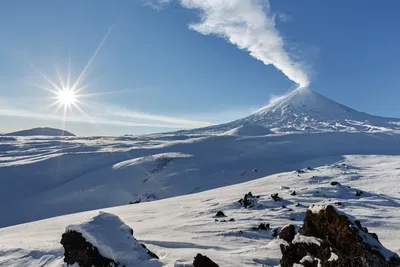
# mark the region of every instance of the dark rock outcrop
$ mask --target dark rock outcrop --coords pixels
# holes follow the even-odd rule
[[[248,192],[250,193],[245,194],[244,198],[240,199],[238,202],[245,208],[250,208],[254,207],[255,203],[255,199],[259,198],[261,196],[255,196],[251,193],[253,192]]]
[[[215,216],[216,217],[226,217],[226,216],[223,211],[218,211]]]
[[[282,229],[278,235],[279,238],[284,240],[288,242],[292,242],[296,234],[296,231],[295,226],[291,225],[288,225]]]
[[[400,260],[399,256],[383,247],[379,242],[376,235],[368,232],[368,229],[362,226],[360,222],[352,219],[338,211],[331,205],[326,206],[312,207],[306,213],[303,225],[288,245],[281,245],[282,259],[280,263],[282,267],[291,267],[296,263],[305,266],[340,267],[394,267],[400,265]]]
[[[275,201],[279,201],[283,199],[277,195],[279,194],[277,193],[273,194],[271,194],[271,198]]]
[[[64,262],[70,265],[77,263],[81,267],[90,267],[94,266],[99,267],[108,267],[113,265],[117,266],[117,264],[114,260],[103,257],[99,252],[97,248],[90,243],[85,240],[81,233],[74,231],[68,231],[62,235],[61,243],[64,248]]]
[[[197,254],[195,258],[194,259],[193,266],[196,267],[219,267],[219,265],[218,265],[209,258],[206,256],[201,255],[203,254]]]
[[[252,230],[266,230],[270,229],[270,224],[266,223],[260,223],[258,226],[252,227]]]

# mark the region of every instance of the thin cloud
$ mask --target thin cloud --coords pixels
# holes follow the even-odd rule
[[[179,0],[182,6],[189,9],[196,9],[201,11],[200,16],[202,20],[198,23],[189,24],[189,28],[198,32],[204,35],[215,35],[223,38],[240,48],[248,51],[251,56],[261,61],[267,65],[273,65],[291,80],[298,84],[301,87],[306,87],[310,82],[308,75],[301,64],[293,59],[285,49],[284,43],[283,39],[275,26],[275,17],[271,12],[268,0]],[[159,4],[165,5],[169,0],[158,0]],[[155,4],[158,1],[153,0],[148,1]]]
[[[173,117],[155,115],[139,112],[134,112],[126,109],[111,107],[106,108],[104,105],[98,105],[85,112],[87,114],[69,114],[64,118],[62,114],[51,113],[38,111],[33,108],[12,106],[8,105],[0,108],[0,116],[15,117],[32,118],[57,121],[62,120],[70,122],[91,123],[112,125],[121,126],[146,127],[162,128],[181,129],[207,126],[210,125],[209,123],[195,120],[182,119]]]
[[[155,121],[167,123],[174,125],[183,125],[191,127],[197,127],[208,126],[211,124],[210,123],[202,121],[184,119],[173,117],[158,115],[147,114],[145,113],[134,111],[128,109],[112,108],[108,108],[107,111],[109,114],[116,117],[132,119],[146,120],[151,121]]]

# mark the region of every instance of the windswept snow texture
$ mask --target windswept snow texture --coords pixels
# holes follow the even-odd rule
[[[340,156],[346,154],[370,154],[393,155],[400,154],[400,135],[392,133],[331,133],[311,133],[241,137],[225,135],[195,136],[174,134],[133,137],[65,138],[51,137],[16,137],[12,140],[2,140],[0,146],[0,210],[8,216],[0,216],[0,227],[12,225],[72,213],[139,202],[144,202],[193,193],[244,182],[275,173],[307,167],[305,161],[328,156]]]
[[[36,128],[25,130],[18,131],[6,134],[4,135],[9,136],[73,136],[75,135],[67,131],[53,128],[46,127],[42,127],[40,128]]]
[[[66,227],[66,231],[75,231],[81,233],[85,240],[97,248],[102,256],[115,261],[127,267],[134,266],[150,267],[151,266],[161,266],[158,261],[153,259],[136,239],[131,234],[132,229],[128,226],[116,216],[110,213],[100,212],[99,214],[89,220],[77,224],[73,224]]]
[[[287,241],[274,239],[272,235],[274,229],[290,224],[301,227],[308,206],[312,204],[333,205],[340,211],[353,216],[372,232],[377,233],[383,246],[396,253],[400,253],[400,196],[399,182],[400,172],[400,156],[387,156],[377,155],[363,156],[351,155],[322,158],[303,163],[303,167],[314,166],[312,170],[305,168],[300,172],[293,171],[276,174],[244,183],[194,194],[150,202],[104,209],[104,211],[117,215],[121,220],[135,231],[134,237],[159,256],[164,267],[189,266],[197,252],[206,255],[220,266],[278,266],[281,255],[279,245]],[[97,215],[99,211],[88,211],[0,229],[0,266],[14,267],[63,266],[63,249],[60,243],[61,236],[68,225],[86,221]],[[237,201],[250,191],[259,197],[257,207],[245,209]],[[216,211],[223,211],[226,216],[226,222],[215,221]],[[261,223],[269,223],[271,230],[252,230]],[[283,198],[280,202],[272,200],[270,196],[276,192]],[[331,186],[332,181],[339,182],[342,186]],[[356,196],[355,191],[364,191],[360,196]],[[297,195],[290,195],[291,190],[295,190]],[[313,243],[318,240],[308,240]],[[229,221],[230,217],[236,220]]]

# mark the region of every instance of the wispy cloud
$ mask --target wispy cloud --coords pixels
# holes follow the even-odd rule
[[[261,61],[267,65],[272,64],[291,80],[298,84],[301,87],[305,87],[310,83],[309,78],[301,63],[294,60],[289,54],[285,48],[284,40],[276,28],[275,21],[275,16],[271,12],[269,1],[265,0],[179,0],[182,6],[189,9],[195,9],[200,10],[201,22],[188,25],[193,30],[205,35],[214,35],[222,37],[239,48],[249,51],[251,56]],[[164,4],[173,0],[148,0],[149,3],[157,4]]]
[[[23,106],[10,102],[10,99],[7,99],[7,105],[0,106],[0,116],[32,118],[58,121],[63,120],[70,122],[90,123],[123,126],[143,127],[164,128],[177,129],[201,127],[211,125],[207,122],[173,117],[161,115],[157,115],[134,111],[124,108],[103,104],[98,104],[87,107],[84,114],[76,112],[68,113],[65,115],[55,112],[44,111],[31,105]],[[0,98],[0,103],[5,101]]]

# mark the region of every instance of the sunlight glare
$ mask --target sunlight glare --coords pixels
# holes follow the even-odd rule
[[[57,98],[58,102],[62,104],[62,105],[69,106],[76,103],[77,101],[77,94],[73,91],[70,89],[64,89],[58,92],[57,93]]]

